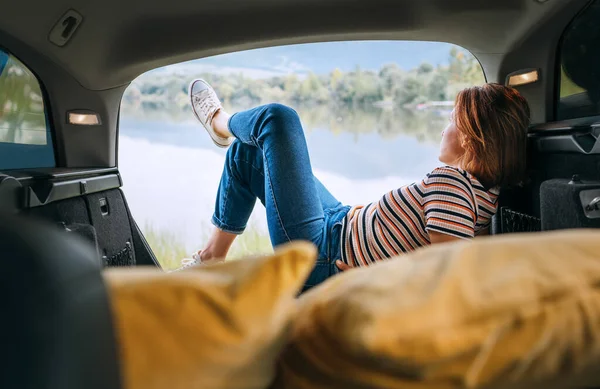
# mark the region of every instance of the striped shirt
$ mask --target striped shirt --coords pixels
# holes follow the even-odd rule
[[[497,212],[498,189],[486,190],[476,178],[467,172],[457,168],[447,166],[435,169],[420,182],[414,183],[392,191],[384,195],[380,200],[364,206],[354,206],[343,220],[341,236],[342,261],[351,266],[365,266],[380,260],[386,259],[431,244],[428,231],[433,231],[464,239],[472,238],[486,229],[490,225],[491,217]]]

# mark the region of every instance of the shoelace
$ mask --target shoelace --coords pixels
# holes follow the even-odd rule
[[[205,90],[194,96],[194,102],[199,110],[200,109],[202,113],[206,119],[207,124],[211,124],[213,115],[216,107],[217,109],[220,104],[218,100],[210,90]]]
[[[181,260],[181,267],[178,269],[182,269],[197,265],[198,264],[201,262],[197,260],[197,254],[195,254],[194,253],[193,258],[185,258]]]
[[[181,261],[181,266],[173,271],[179,271],[193,266],[200,265],[207,263],[221,263],[225,261],[223,260],[210,260],[207,262],[202,262],[201,258],[200,257],[199,252],[194,252],[196,253],[192,254],[192,258],[183,258]]]

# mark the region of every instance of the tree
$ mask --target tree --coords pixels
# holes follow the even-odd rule
[[[396,90],[395,99],[396,104],[403,106],[416,103],[422,95],[422,91],[423,85],[413,76],[409,76],[403,80],[400,87]]]
[[[386,97],[391,97],[395,95],[395,90],[399,87],[403,77],[403,71],[399,68],[397,64],[393,63],[391,64],[387,64],[383,66],[379,73],[379,79],[380,77],[383,93]]]
[[[458,81],[462,78],[464,71],[464,65],[463,60],[464,56],[462,52],[456,47],[452,47],[450,51],[449,65],[448,69],[450,81],[451,80],[455,82]]]
[[[335,90],[337,87],[339,82],[343,79],[344,75],[342,71],[338,68],[337,68],[335,69],[334,69],[330,76],[330,81],[329,86],[330,90]]]
[[[451,47],[448,70],[449,75],[448,76],[451,82],[462,83],[469,85],[482,85],[485,81],[481,66],[475,57],[468,52],[459,49],[455,47]]]
[[[7,130],[0,140],[6,142],[17,142],[18,138],[23,135],[22,131],[23,127],[40,130],[46,129],[46,125],[43,100],[40,86],[35,76],[19,61],[14,58],[9,56],[3,63],[2,75],[0,73],[0,100],[0,128]],[[43,135],[43,138],[30,140],[34,142],[45,141],[46,137],[45,132],[41,131],[38,133]]]
[[[351,79],[348,77],[343,77],[338,80],[335,85],[335,89],[333,90],[333,94],[336,100],[344,103],[349,104],[353,103],[355,95],[355,89]]]
[[[229,102],[232,98],[235,92],[235,88],[230,84],[225,82],[219,84],[219,88],[216,90],[218,95],[221,99],[221,100]]]
[[[383,94],[379,77],[375,73],[367,71],[363,72],[364,71],[357,70],[354,75],[353,79],[354,89],[354,103],[364,104],[379,101],[383,98]]]
[[[464,81],[472,85],[481,85],[485,83],[485,79],[481,65],[475,57],[471,55],[467,55],[465,58],[465,73],[463,76]]]
[[[428,74],[434,71],[434,66],[429,63],[424,62],[425,63],[421,63],[417,70],[417,74]]]
[[[377,72],[362,69],[358,66],[354,71],[347,72],[337,69],[326,75],[309,74],[301,78],[294,74],[263,79],[254,79],[241,72],[234,74],[204,73],[194,75],[194,77],[170,73],[166,74],[151,73],[151,77],[143,77],[135,81],[139,91],[132,90],[131,95],[124,99],[124,104],[134,104],[134,101],[165,105],[175,102],[180,104],[177,109],[182,110],[189,103],[187,97],[187,84],[191,78],[202,77],[213,85],[222,100],[237,108],[242,108],[270,101],[280,101],[284,103],[301,104],[312,107],[329,103],[337,107],[354,108],[358,105],[368,107],[373,103],[384,99],[393,101],[398,106],[413,105],[428,101],[452,100],[458,91],[466,87],[483,83],[484,79],[479,62],[466,51],[453,46],[449,53],[448,64],[434,66],[425,62],[408,71],[402,70],[396,63],[386,64]]]
[[[427,92],[427,97],[432,101],[443,101],[447,100],[447,94],[446,89],[448,85],[448,79],[440,74],[436,74],[431,81],[427,87],[428,91]]]
[[[287,76],[286,76],[283,83],[283,89],[288,95],[289,96],[294,96],[300,85],[300,82],[295,74],[291,74]]]
[[[322,85],[321,81],[318,76],[311,72],[304,81],[303,79],[297,92],[297,101],[311,101],[315,102],[320,103],[327,100],[328,92],[326,88]]]

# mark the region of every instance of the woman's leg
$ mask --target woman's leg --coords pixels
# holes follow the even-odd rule
[[[342,205],[342,203],[334,197],[319,179],[313,176],[316,188],[321,204],[323,210],[335,208]]]
[[[208,246],[229,247],[236,234],[243,232],[257,197],[265,205],[271,241],[274,246],[293,240],[309,240],[318,245],[322,239],[324,214],[322,209],[339,205],[339,201],[335,199],[313,175],[303,130],[297,114],[290,108],[277,104],[271,104],[235,114],[226,121],[228,115],[221,111],[213,118],[213,128],[219,135],[227,136],[227,130],[237,138],[228,151],[225,165],[218,192],[214,215],[212,221],[219,231],[215,232]],[[214,256],[225,256],[222,251]],[[227,128],[223,128],[223,122],[228,123]]]

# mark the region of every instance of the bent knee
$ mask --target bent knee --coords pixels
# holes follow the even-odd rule
[[[243,143],[239,139],[235,139],[229,147],[226,153],[226,161],[232,161],[238,159],[245,159],[247,160],[254,159],[258,153],[258,149],[256,147]]]
[[[288,120],[299,120],[297,112],[292,108],[288,106],[278,103],[271,103],[264,106],[267,114],[272,117],[277,119]]]

